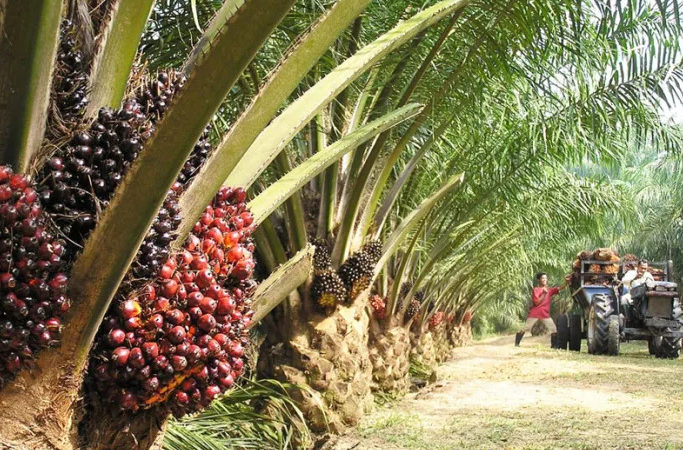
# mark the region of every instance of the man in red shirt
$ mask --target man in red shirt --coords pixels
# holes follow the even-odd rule
[[[546,327],[551,333],[551,340],[553,335],[557,333],[556,327],[550,315],[550,311],[551,299],[567,286],[567,280],[560,287],[548,287],[548,275],[542,272],[536,275],[539,285],[533,288],[532,297],[532,306],[530,310],[523,330],[516,334],[515,347],[519,345],[525,333],[531,330],[537,321],[542,321]]]

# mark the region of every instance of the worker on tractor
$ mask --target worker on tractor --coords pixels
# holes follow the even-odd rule
[[[632,287],[636,287],[640,285],[655,281],[653,275],[648,271],[649,267],[648,261],[645,259],[641,259],[638,263],[638,267],[630,270],[626,272],[622,278],[622,283],[629,289]]]
[[[516,334],[515,342],[515,346],[519,346],[524,334],[532,329],[536,322],[540,320],[551,333],[551,342],[558,331],[550,315],[550,311],[551,299],[567,286],[568,282],[566,278],[563,284],[559,286],[548,287],[548,275],[544,271],[536,275],[538,286],[534,287],[532,293],[532,305],[528,314],[524,328]]]
[[[646,259],[641,259],[638,263],[638,267],[636,268],[631,267],[623,276],[621,282],[621,305],[632,304],[632,299],[630,293],[631,289],[642,285],[654,283],[654,278],[648,270],[650,265]]]

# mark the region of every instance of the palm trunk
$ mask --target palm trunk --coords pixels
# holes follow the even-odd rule
[[[409,370],[410,366],[409,359],[411,347],[409,329],[401,325],[397,318],[393,317],[384,323],[373,320],[370,325],[369,355],[372,363],[372,390],[397,395],[405,394],[408,390],[410,383]]]
[[[324,316],[315,313],[280,325],[289,328],[290,339],[283,347],[276,345],[261,349],[260,375],[277,379],[310,388],[294,394],[312,429],[318,432],[329,430],[336,433],[356,424],[365,411],[372,403],[371,391],[372,367],[368,351],[368,333],[369,317],[366,311],[367,292],[357,298],[352,305],[339,307],[332,315]]]

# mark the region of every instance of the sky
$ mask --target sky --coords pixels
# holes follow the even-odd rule
[[[664,111],[663,114],[665,121],[669,121],[670,120],[674,123],[679,124],[683,124],[683,105],[677,105],[672,108]]]

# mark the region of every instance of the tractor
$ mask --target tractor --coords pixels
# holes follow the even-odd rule
[[[580,270],[572,293],[573,305],[569,313],[560,315],[557,320],[557,347],[580,352],[582,340],[586,339],[588,353],[597,354],[618,355],[621,342],[633,340],[648,340],[649,353],[659,358],[679,358],[683,331],[683,316],[677,286],[672,280],[672,260],[665,263],[650,263],[656,269],[655,281],[631,288],[630,297],[621,295],[620,281],[624,271],[624,262],[588,260],[582,260]]]

